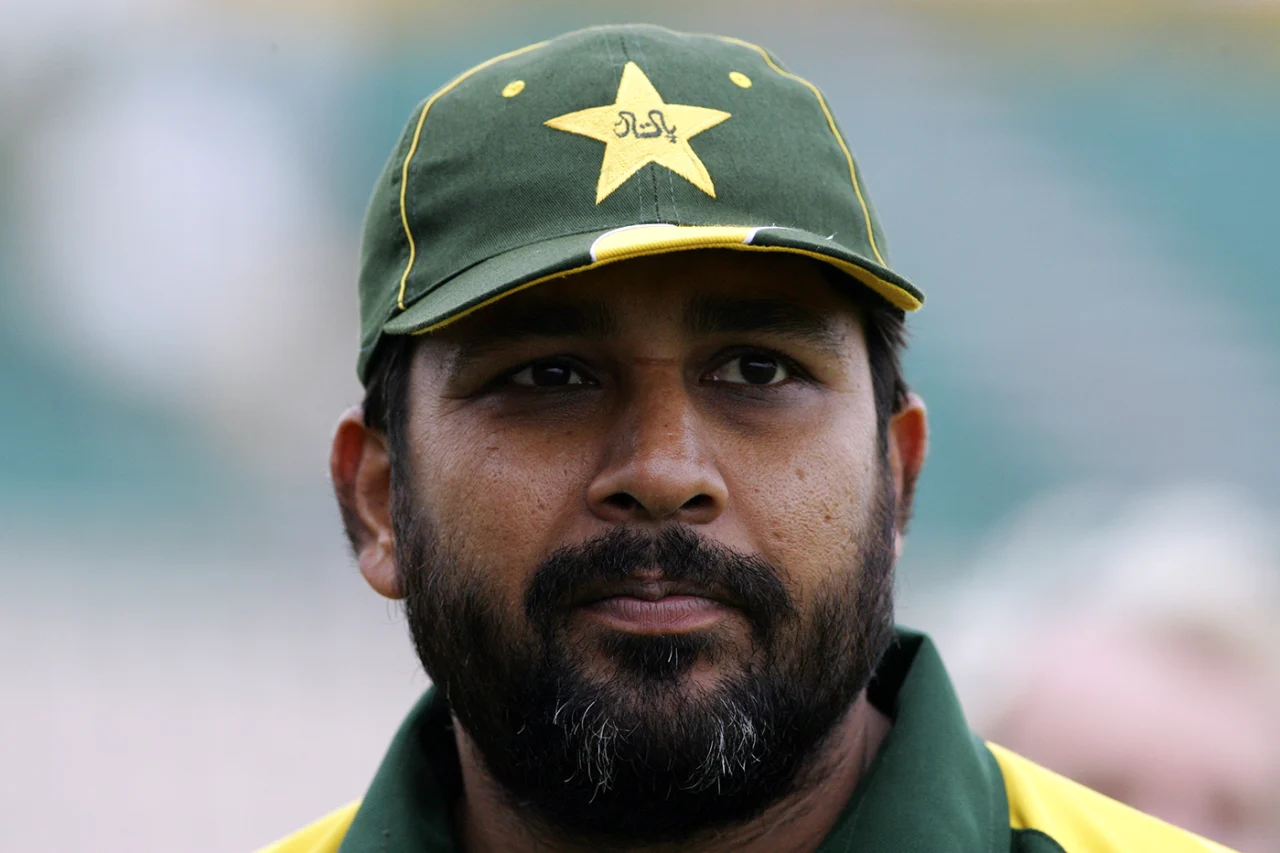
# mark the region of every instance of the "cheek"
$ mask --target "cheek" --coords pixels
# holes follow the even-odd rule
[[[521,583],[546,555],[563,543],[583,501],[589,474],[589,446],[584,435],[574,429],[531,431],[459,412],[424,420],[415,440],[415,490],[423,506],[428,507],[447,548],[469,565],[495,567],[514,583]]]
[[[834,573],[847,570],[863,544],[860,540],[877,498],[880,478],[873,403],[824,412],[800,429],[794,429],[769,446],[757,447],[752,456],[740,455],[729,464],[735,484],[737,514],[756,550],[789,573],[792,585],[806,590],[828,581]]]

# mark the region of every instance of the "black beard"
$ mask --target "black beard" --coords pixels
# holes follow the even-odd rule
[[[706,541],[688,526],[672,526],[658,534],[623,528],[553,554],[538,568],[526,591],[523,613],[500,612],[498,596],[486,586],[487,573],[446,554],[432,525],[406,502],[407,482],[393,484],[393,517],[409,626],[419,657],[493,777],[514,804],[553,832],[612,847],[670,842],[748,821],[801,785],[816,753],[862,692],[893,635],[894,514],[888,478],[882,478],[881,493],[861,532],[858,565],[840,567],[815,599],[810,618],[803,620],[774,566]],[[714,631],[650,637],[611,632],[589,643],[574,643],[565,631],[573,597],[585,584],[619,579],[655,566],[668,578],[727,592],[751,626],[750,642]],[[699,688],[684,677],[696,663],[739,661],[710,688]],[[607,660],[615,671],[604,677],[590,675],[582,659],[591,651]]]

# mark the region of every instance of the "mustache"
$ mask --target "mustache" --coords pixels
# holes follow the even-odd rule
[[[655,532],[619,527],[578,544],[557,549],[540,564],[526,590],[523,604],[530,621],[548,631],[554,627],[557,615],[566,612],[586,591],[632,579],[639,571],[660,569],[663,580],[695,587],[739,607],[763,640],[771,636],[779,622],[796,618],[797,609],[782,579],[782,572],[762,557],[742,554],[702,537],[687,525],[671,526]]]

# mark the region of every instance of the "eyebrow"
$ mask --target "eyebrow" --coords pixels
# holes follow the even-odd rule
[[[584,300],[567,300],[530,297],[510,306],[497,305],[486,315],[483,332],[462,344],[459,354],[459,363],[467,363],[505,345],[536,338],[585,338],[599,340],[617,335],[621,329],[617,319],[604,303]]]
[[[815,346],[832,353],[839,353],[846,344],[845,334],[830,318],[789,300],[776,298],[738,298],[718,296],[701,296],[693,299],[686,310],[684,321],[687,332],[694,336],[764,333],[792,339]]]
[[[833,354],[840,353],[846,343],[845,335],[830,318],[792,301],[780,298],[752,298],[717,296],[698,296],[690,300],[683,317],[684,330],[693,337],[717,335],[770,334],[808,344]],[[606,340],[621,333],[621,322],[604,302],[547,298],[528,298],[513,306],[497,305],[486,318],[483,332],[461,344],[457,364],[467,364],[509,344],[531,339],[582,338],[593,340]]]

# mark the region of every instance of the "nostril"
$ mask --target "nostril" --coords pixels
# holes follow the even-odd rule
[[[601,504],[610,511],[628,518],[638,515],[656,520],[679,514],[687,513],[700,517],[715,510],[717,502],[710,494],[700,493],[689,499],[674,509],[670,509],[670,504],[647,504],[630,493],[619,491],[608,495]]]
[[[604,503],[614,508],[629,512],[634,510],[639,506],[639,502],[632,496],[624,492],[619,492],[611,495],[605,499]]]
[[[682,510],[701,510],[713,507],[714,503],[714,498],[704,493],[695,496],[684,503],[681,507]]]

